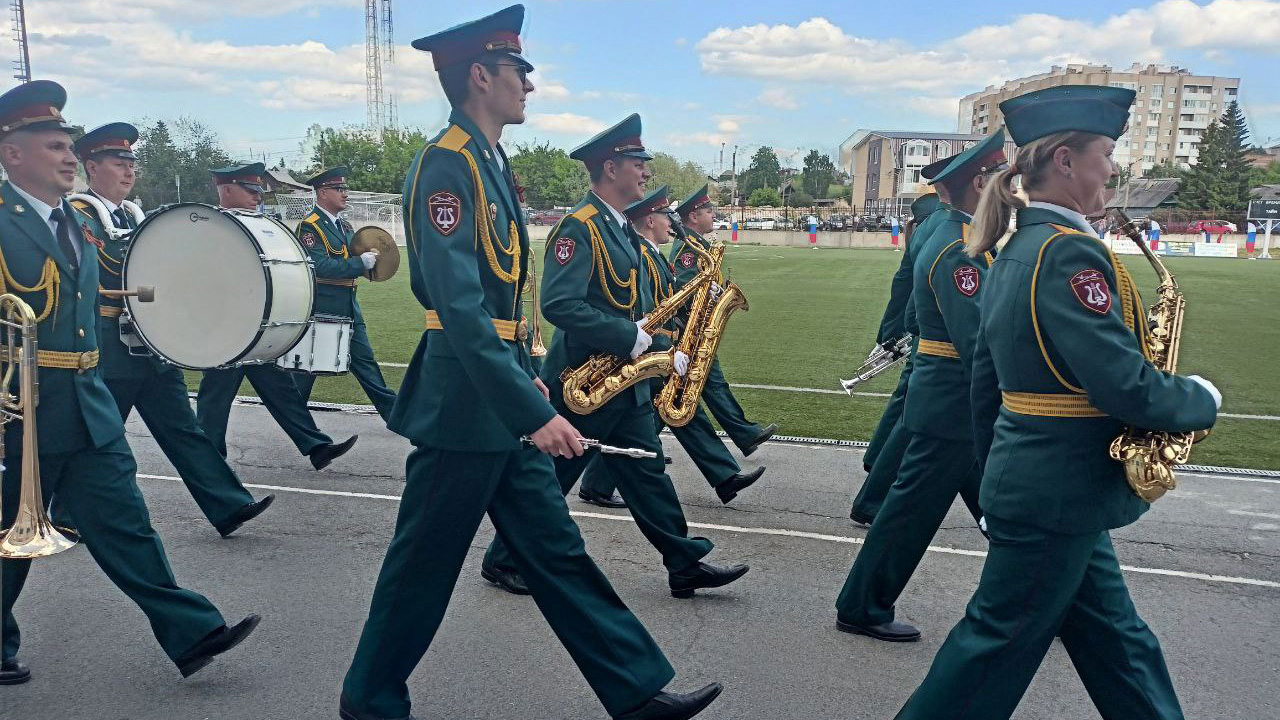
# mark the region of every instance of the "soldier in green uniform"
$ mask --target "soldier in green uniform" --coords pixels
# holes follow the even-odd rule
[[[763,475],[765,469],[762,465],[749,473],[741,473],[739,466],[718,436],[705,412],[699,407],[690,423],[671,431],[724,504],[730,502],[743,490],[753,484]],[[660,246],[669,242],[674,220],[671,215],[668,187],[664,185],[627,208],[624,213],[635,231],[643,240],[640,245],[644,269],[644,282],[650,283],[656,304],[666,300],[674,291],[674,269],[667,258],[661,255]],[[579,496],[582,500],[607,507],[613,502],[614,484],[597,457],[590,462],[581,482]],[[665,331],[655,335],[650,351],[670,350],[678,327],[674,320]],[[677,370],[682,376],[690,359],[682,352],[676,351]],[[655,398],[667,380],[663,377],[651,380],[651,393]],[[665,424],[655,411],[655,420],[660,431]]]
[[[17,86],[0,97],[0,162],[9,178],[0,188],[0,292],[15,294],[32,306],[38,321],[38,403],[36,428],[42,488],[47,497],[56,492],[63,511],[75,525],[94,560],[107,576],[146,613],[158,642],[185,678],[246,638],[261,619],[252,614],[230,629],[207,598],[178,586],[136,483],[136,466],[116,403],[98,373],[98,248],[84,237],[63,195],[73,189],[77,163],[68,126],[60,112],[66,101],[65,89],[50,81],[39,80]],[[31,671],[16,659],[21,634],[12,611],[30,569],[31,560],[0,560],[0,685],[28,682]],[[14,419],[4,426],[3,528],[10,527],[17,509],[21,482],[23,422]]]
[[[353,256],[350,245],[354,232],[350,224],[337,215],[347,208],[347,167],[325,169],[305,182],[315,188],[316,205],[297,228],[297,237],[314,261],[316,280],[314,314],[351,318],[354,324],[350,345],[350,371],[363,389],[384,421],[388,418],[396,396],[387,387],[368,338],[366,327],[356,296],[356,280],[372,269],[377,259],[377,252],[372,250]],[[309,400],[316,376],[306,373],[294,373],[294,381],[304,400]]]
[[[645,163],[652,158],[641,141],[641,119],[635,113],[575,149],[569,156],[586,164],[592,187],[580,204],[552,230],[547,243],[541,289],[541,307],[544,315],[557,329],[540,375],[549,388],[552,403],[583,435],[616,446],[640,448],[658,455],[650,460],[608,455],[600,459],[620,490],[640,530],[661,554],[673,597],[690,598],[696,589],[719,587],[735,581],[748,571],[747,565],[717,566],[700,561],[714,548],[709,539],[689,536],[683,510],[664,465],[663,451],[653,417],[650,383],[640,381],[616,395],[595,412],[581,416],[567,409],[563,399],[561,374],[599,353],[634,359],[650,348],[652,336],[642,328],[654,304],[651,284],[644,281],[641,243],[622,210],[644,196],[644,185],[650,175]],[[491,546],[483,567],[486,576],[513,593],[521,590],[500,537]],[[555,472],[566,495],[582,473],[589,458],[557,458]]]
[[[974,430],[978,456],[986,459],[980,500],[992,539],[979,584],[965,614],[937,653],[929,673],[898,715],[899,719],[1003,720],[1013,713],[1055,636],[1060,638],[1101,717],[1136,720],[1183,718],[1157,639],[1135,612],[1108,531],[1134,522],[1149,506],[1127,488],[1123,466],[1109,458],[1108,447],[1127,425],[1166,431],[1196,431],[1212,426],[1221,397],[1209,381],[1159,372],[1145,356],[1146,310],[1123,263],[1098,240],[1084,217],[1104,210],[1106,183],[1118,173],[1110,153],[1125,128],[1134,90],[1074,84],[1036,91],[1000,103],[1009,132],[1019,147],[1013,166],[996,176],[985,189],[968,243],[971,256],[982,257],[1007,230],[1011,210],[1017,209],[1017,229],[987,274],[973,369]],[[1030,205],[1015,195],[1011,181],[1019,174]]]
[[[355,444],[358,436],[353,435],[343,442],[336,444],[316,424],[289,374],[274,364],[265,364],[208,370],[204,371],[197,395],[197,418],[202,429],[225,458],[226,452],[226,432],[231,406],[244,379],[248,379],[266,408],[302,454],[308,456],[314,468],[320,470],[345,453]],[[265,167],[261,162],[210,170],[218,193],[220,207],[257,211],[264,188]]]
[[[426,311],[425,328],[392,412],[388,427],[413,442],[396,529],[374,591],[370,613],[343,685],[339,716],[344,720],[411,720],[407,680],[434,638],[481,518],[487,513],[510,551],[538,606],[611,717],[623,720],[672,720],[694,717],[721,692],[718,683],[686,695],[663,692],[674,671],[639,620],[628,610],[586,552],[580,533],[570,516],[548,455],[570,458],[583,455],[580,434],[548,401],[547,389],[533,372],[527,345],[528,326],[520,311],[521,286],[527,281],[529,244],[506,155],[499,142],[504,125],[523,123],[531,66],[519,53],[524,6],[515,5],[491,16],[414,41],[414,48],[431,52],[446,97],[453,108],[450,124],[421,151],[409,169],[403,194],[411,288]]]
[[[909,436],[897,476],[870,529],[836,603],[838,629],[887,641],[915,641],[920,635],[918,628],[894,619],[894,606],[958,494],[962,497],[977,522],[982,517],[977,505],[979,478],[970,425],[969,365],[977,335],[983,276],[991,259],[989,255],[972,258],[964,252],[964,240],[982,188],[990,177],[1007,164],[1003,150],[1005,133],[1001,129],[962,153],[932,180],[945,189],[952,203],[945,217],[922,243],[917,237],[912,299],[919,336],[901,424]]]
[[[203,513],[224,538],[261,513],[273,502],[273,495],[256,502],[230,466],[198,426],[181,369],[150,355],[133,355],[120,337],[121,298],[101,297],[99,305],[99,371],[124,421],[136,406],[151,435],[176,470]],[[89,192],[108,211],[104,219],[95,207],[83,200],[71,200],[81,232],[96,248],[100,287],[109,290],[120,290],[124,254],[129,242],[128,235],[120,232],[136,229],[136,218],[121,205],[134,184],[136,157],[131,149],[139,134],[135,126],[119,121],[96,128],[75,141],[75,150],[88,176]]]
[[[711,365],[702,395],[702,401],[744,456],[750,456],[779,429],[773,422],[765,426],[748,421],[744,411],[734,396],[716,358]],[[698,273],[697,255],[684,246],[692,242],[705,251],[711,246],[705,236],[714,230],[715,209],[709,195],[708,186],[704,185],[689,196],[675,209],[686,231],[686,235],[674,243],[669,256],[675,269],[676,287],[681,287]]]
[[[896,477],[909,436],[900,422],[912,370],[915,344],[902,369],[899,379],[863,456],[863,467],[867,475],[853,502],[850,517],[855,523],[870,526]],[[905,335],[917,335],[911,297],[916,250],[923,245],[946,213],[947,200],[945,187],[938,185],[934,192],[917,199],[911,206],[913,218],[908,227],[904,243],[906,250],[891,283],[890,297],[876,339],[877,345],[892,344]],[[921,177],[930,181],[956,158],[958,153],[921,168]]]

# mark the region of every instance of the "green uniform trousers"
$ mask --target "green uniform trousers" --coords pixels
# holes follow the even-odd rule
[[[870,473],[888,440],[890,434],[899,423],[904,410],[908,385],[913,366],[914,353],[908,356],[900,375],[899,380],[893,391],[867,447],[863,457],[863,470]],[[884,489],[887,493],[888,485]]]
[[[170,658],[175,660],[224,623],[221,613],[203,596],[177,586],[160,539],[152,527],[144,499],[136,483],[136,463],[123,436],[99,448],[59,454],[40,454],[42,488],[46,502],[56,491],[62,510],[79,530],[82,542],[110,580],[144,611],[161,646]],[[21,635],[12,611],[33,563],[60,562],[56,557],[36,560],[0,560],[0,571],[3,575],[3,659],[11,659],[17,654]],[[4,525],[12,523],[20,493],[21,458],[19,433],[10,431],[7,436],[8,455],[3,479]]]
[[[672,667],[638,619],[629,610],[588,555],[577,525],[573,522],[556,481],[550,458],[533,448],[503,453],[455,452],[417,446],[406,461],[406,481],[394,535],[375,586],[370,612],[342,689],[346,697],[358,709],[379,717],[405,717],[411,710],[406,681],[430,645],[444,615],[462,565],[483,515],[487,512],[497,532],[513,548],[514,563],[525,580],[538,607],[608,712],[613,716],[639,706],[662,689],[675,676]]]
[[[365,324],[357,321],[354,325],[349,348],[350,354],[349,370],[363,389],[380,416],[386,421],[396,400],[396,393],[388,389],[368,338]],[[308,373],[290,372],[294,383],[304,401],[309,401],[316,376]]]
[[[852,514],[864,518],[874,519],[878,514],[898,474],[911,434],[905,427],[902,422],[898,422],[887,434],[881,450],[854,499],[852,507]]]
[[[614,480],[640,530],[662,556],[663,563],[669,572],[677,572],[691,567],[712,551],[714,545],[705,538],[689,536],[686,520],[672,481],[665,471],[663,450],[655,430],[652,405],[646,404],[632,406],[616,405],[585,416],[567,413],[566,417],[585,437],[598,439],[605,444],[656,452],[657,458],[640,459],[617,455],[600,455],[605,470]],[[563,495],[567,495],[596,453],[590,452],[575,458],[555,457],[555,471]],[[487,565],[502,568],[515,568],[499,535],[490,546],[485,561]]]
[[[962,497],[976,520],[982,518],[977,503],[981,478],[971,441],[952,441],[918,433],[911,433],[898,476],[868,533],[837,600],[838,617],[841,621],[861,625],[877,625],[894,620],[894,604],[911,577],[958,494]]]
[[[746,419],[744,411],[736,399],[721,369],[718,358],[712,362],[701,397],[703,404],[738,448],[742,450],[750,446],[763,430],[763,427]]]
[[[183,374],[178,368],[169,366],[147,378],[105,379],[105,384],[117,403],[122,420],[126,420],[135,406],[157,444],[173,466],[202,512],[214,527],[218,528],[236,512],[254,500],[234,471],[198,426],[191,407]]]
[[[302,454],[306,455],[321,445],[332,444],[332,439],[318,428],[289,374],[271,364],[204,371],[197,395],[197,419],[202,430],[224,458],[226,454],[226,432],[230,411],[243,379],[247,378],[270,413]]]
[[[1108,531],[1064,536],[1033,526],[986,516],[991,543],[978,586],[964,615],[940,648],[926,677],[897,716],[900,720],[1001,720],[1011,717],[1056,634],[1060,638],[1103,720],[1182,720],[1183,715],[1157,639],[1137,613],[1128,592]]]

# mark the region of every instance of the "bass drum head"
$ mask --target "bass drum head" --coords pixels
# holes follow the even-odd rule
[[[258,247],[244,226],[231,215],[209,205],[186,203],[165,208],[148,217],[134,234],[123,267],[125,287],[155,286],[155,302],[142,303],[130,296],[128,306],[140,336],[152,351],[171,363],[190,369],[208,369],[235,363],[254,347],[269,311],[270,290],[267,272]]]

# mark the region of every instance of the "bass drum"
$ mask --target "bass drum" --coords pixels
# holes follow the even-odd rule
[[[155,301],[144,303],[128,296],[127,309],[140,339],[158,357],[182,368],[200,370],[273,362],[296,344],[308,328],[314,300],[314,272],[307,254],[284,224],[256,212],[223,209],[195,202],[168,206],[147,217],[133,234],[123,265],[123,287],[155,286]]]

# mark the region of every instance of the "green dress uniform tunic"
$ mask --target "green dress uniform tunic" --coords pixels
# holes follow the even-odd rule
[[[177,471],[184,484],[210,523],[219,530],[226,529],[237,512],[254,500],[235,472],[200,429],[190,403],[185,379],[180,369],[151,355],[133,355],[121,339],[119,321],[123,307],[122,299],[104,297],[100,299],[98,329],[100,354],[99,371],[115,402],[122,420],[127,420],[135,406],[155,441]],[[95,245],[101,288],[111,290],[121,290],[123,259],[129,239],[116,239],[105,229],[93,208],[83,201],[77,200],[71,202],[82,232]],[[133,217],[121,208],[113,214],[113,227],[132,230],[136,225]]]
[[[737,447],[745,452],[757,441],[765,430],[764,426],[748,421],[745,412],[736,399],[722,371],[717,357],[711,365],[701,398],[709,411]],[[675,270],[675,285],[677,290],[698,274],[697,257],[693,251],[686,249],[686,244],[695,243],[704,251],[709,250],[710,242],[694,231],[688,230],[685,238],[674,241],[669,257]]]
[[[384,420],[388,418],[396,397],[395,393],[388,389],[368,338],[365,322],[356,295],[356,279],[366,274],[359,256],[351,257],[350,249],[353,231],[345,219],[336,222],[322,209],[315,207],[297,227],[298,239],[314,261],[316,281],[314,313],[318,315],[333,315],[352,319],[354,324],[350,344],[350,370]],[[306,373],[292,373],[294,382],[304,400],[309,400],[316,376]]]
[[[465,557],[483,516],[488,514],[538,606],[611,716],[642,705],[668,683],[674,671],[645,629],[621,601],[586,552],[579,530],[571,519],[549,457],[519,440],[549,423],[557,412],[536,387],[526,343],[518,339],[519,301],[530,249],[509,171],[469,118],[455,109],[449,124],[416,158],[407,175],[403,202],[411,288],[427,312],[426,329],[412,358],[388,425],[413,443],[395,533],[377,581],[369,615],[342,689],[348,705],[376,717],[401,718],[411,712],[406,680],[428,648],[443,617]]]
[[[893,605],[912,575],[958,493],[977,521],[982,516],[978,508],[979,474],[972,441],[968,362],[976,342],[979,320],[978,306],[989,257],[974,259],[963,253],[969,217],[953,207],[918,251],[912,296],[920,337],[902,421],[908,439],[901,466],[837,600],[838,618],[843,622],[862,626],[879,625],[893,621]]]
[[[205,597],[177,585],[136,483],[136,468],[116,403],[95,368],[99,355],[97,324],[99,316],[97,247],[86,241],[75,219],[75,211],[65,200],[59,207],[67,222],[70,241],[79,249],[79,263],[65,254],[44,218],[7,181],[0,189],[0,291],[15,293],[32,306],[38,318],[39,371],[37,425],[42,487],[46,501],[56,492],[62,510],[74,524],[92,557],[109,578],[144,611],[163,650],[175,661],[225,622],[217,609]],[[12,610],[30,569],[30,560],[3,560],[0,565],[3,576],[3,659],[12,659],[18,651],[20,635]],[[17,507],[21,482],[23,422],[15,420],[5,424],[4,527],[12,523]]]
[[[690,537],[684,514],[670,477],[666,474],[663,449],[655,426],[650,384],[642,381],[625,390],[590,415],[578,415],[564,406],[561,377],[563,370],[579,366],[593,354],[602,353],[628,358],[636,342],[636,323],[653,309],[652,286],[643,281],[645,271],[640,246],[643,242],[624,220],[621,225],[606,204],[593,191],[553,229],[546,247],[541,292],[542,313],[558,330],[545,358],[541,376],[548,387],[553,405],[586,437],[619,447],[637,448],[656,453],[656,458],[640,459],[616,455],[602,455],[600,461],[616,483],[642,533],[659,552],[669,573],[691,568],[714,547],[706,538]],[[555,458],[556,472],[565,495],[575,485],[591,458],[591,454],[575,458]],[[500,537],[491,546],[487,564],[510,569]]]
[[[719,437],[700,404],[689,423],[684,426],[672,429],[672,433],[691,458],[711,487],[716,488],[740,472],[740,467]],[[674,268],[648,240],[641,239],[640,245],[645,271],[645,280],[651,283],[656,305],[674,293]],[[583,488],[606,497],[612,496],[616,485],[602,466],[598,456],[589,463],[582,480]],[[667,351],[672,347],[672,334],[657,334],[649,351]],[[651,379],[651,393],[655,398],[667,380],[663,377]],[[654,418],[659,433],[665,424],[655,409]],[[673,321],[666,330],[670,333],[677,327]]]
[[[926,678],[897,716],[904,719],[1000,720],[1011,716],[1055,636],[1060,637],[1101,717],[1131,720],[1183,718],[1157,639],[1136,612],[1125,585],[1108,530],[1134,522],[1149,506],[1128,489],[1121,464],[1109,459],[1108,446],[1127,424],[1154,430],[1189,431],[1210,428],[1216,417],[1212,394],[1189,379],[1158,371],[1143,354],[1146,310],[1123,264],[1093,234],[1068,226],[1068,218],[1050,209],[1029,208],[1017,212],[1017,230],[988,273],[973,368],[974,429],[978,455],[986,458],[980,498],[992,540],[981,579],[964,617],[942,645]]]

